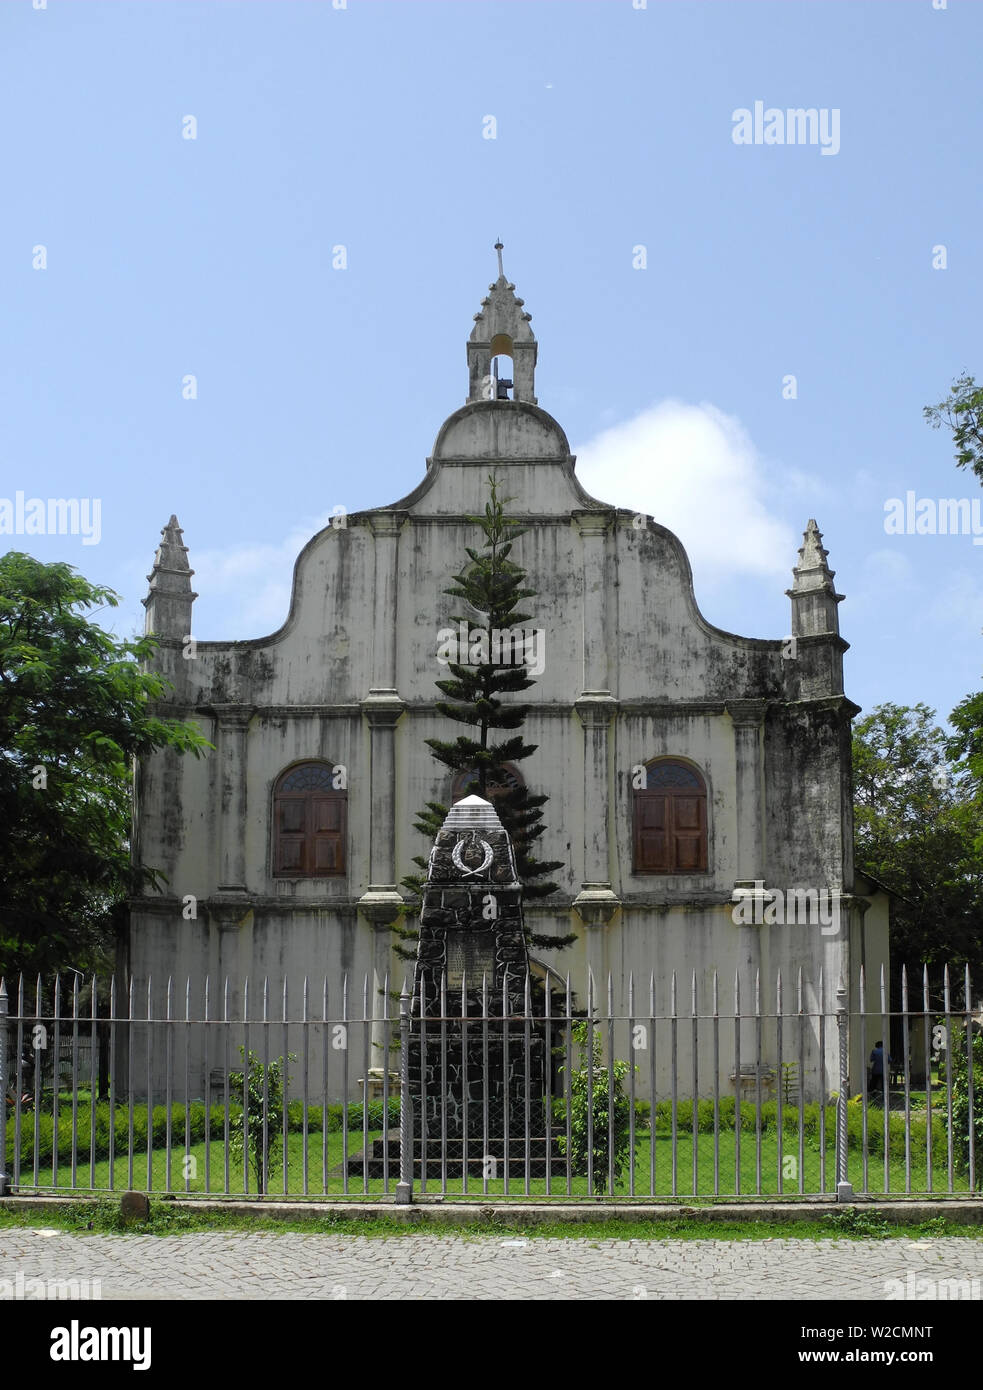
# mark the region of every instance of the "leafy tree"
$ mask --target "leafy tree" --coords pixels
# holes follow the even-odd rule
[[[261,1195],[268,1193],[270,1176],[281,1164],[284,1108],[284,1060],[281,1056],[265,1065],[251,1048],[247,1059],[242,1045],[238,1049],[248,1071],[229,1072],[229,1084],[233,1094],[243,1097],[242,1107],[230,1118],[230,1154],[245,1166],[248,1128],[248,1161],[254,1173],[257,1193]],[[296,1060],[296,1054],[287,1053],[287,1064]]]
[[[956,452],[955,457],[958,468],[969,466],[983,483],[983,386],[978,388],[972,375],[964,374],[954,381],[946,398],[936,405],[924,407],[923,414],[932,427],[938,429],[944,422],[952,431]]]
[[[976,845],[979,830],[970,781],[953,758],[950,739],[934,722],[935,712],[923,704],[907,707],[885,703],[855,724],[853,751],[856,852],[858,869],[874,876],[897,895],[892,910],[892,956],[897,964],[937,963],[968,964],[976,971],[983,962],[983,866]]]
[[[129,852],[132,758],[164,747],[199,756],[209,745],[195,724],[157,718],[153,706],[167,688],[166,680],[142,666],[156,646],[151,637],[121,642],[91,621],[90,610],[119,605],[114,591],[88,581],[65,563],[44,564],[19,551],[0,556],[0,972],[49,972],[69,965],[86,972],[109,965],[130,890],[159,879],[152,869],[144,871],[139,885],[133,883]]]
[[[456,773],[471,773],[474,793],[492,798],[500,819],[512,838],[524,900],[542,898],[556,891],[557,885],[546,877],[563,862],[537,860],[536,845],[545,830],[541,811],[549,797],[531,793],[527,787],[510,785],[509,765],[522,761],[537,750],[517,732],[496,741],[495,731],[520,730],[529,710],[521,703],[507,703],[500,697],[525,690],[535,683],[524,662],[506,664],[496,660],[491,634],[523,627],[531,617],[519,607],[536,592],[524,586],[525,572],[511,557],[513,543],[526,529],[506,516],[495,476],[491,476],[484,515],[468,517],[485,536],[482,549],[465,548],[469,562],[444,592],[463,602],[472,613],[453,613],[451,621],[467,630],[473,662],[447,661],[448,676],[435,682],[446,698],[436,702],[440,714],[475,731],[450,741],[433,738],[425,740],[437,759]],[[449,808],[437,802],[427,802],[414,827],[432,841],[443,824]],[[420,872],[403,878],[402,884],[416,897],[421,894],[428,861],[419,855],[413,859]],[[577,938],[538,936],[527,931],[529,943],[540,949],[568,945]],[[415,940],[416,933],[398,924],[393,928],[404,941]],[[414,952],[397,947],[398,954],[411,959]]]
[[[956,733],[948,742],[946,751],[954,766],[954,772],[961,780],[962,800],[961,815],[966,823],[977,861],[983,859],[983,691],[965,696],[949,717]],[[970,467],[983,484],[983,387],[978,387],[972,375],[964,374],[953,382],[948,397],[937,405],[923,408],[925,417],[935,429],[944,423],[951,429],[956,450],[955,458],[958,468]]]
[[[947,745],[949,756],[955,760],[956,771],[964,776],[972,798],[968,810],[974,822],[974,849],[983,860],[983,691],[967,697],[951,712],[950,721],[956,732]]]

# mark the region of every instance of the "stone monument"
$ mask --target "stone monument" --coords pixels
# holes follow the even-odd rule
[[[423,895],[413,993],[409,1077],[413,1108],[415,1152],[437,1171],[441,1159],[459,1171],[496,1173],[499,1162],[519,1163],[544,1158],[546,1038],[544,1020],[530,1017],[531,984],[522,910],[522,892],[510,839],[491,802],[472,794],[457,802],[448,814],[432,848]]]

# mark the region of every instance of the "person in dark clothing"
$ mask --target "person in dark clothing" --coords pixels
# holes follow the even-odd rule
[[[872,1091],[883,1089],[885,1070],[885,1057],[882,1039],[878,1040],[871,1052],[869,1062],[869,1080],[868,1089]],[[888,1058],[888,1066],[892,1059]]]

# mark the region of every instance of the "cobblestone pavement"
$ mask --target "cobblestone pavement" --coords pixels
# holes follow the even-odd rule
[[[440,1235],[415,1235],[395,1238],[259,1233],[207,1233],[166,1237],[78,1235],[39,1228],[0,1231],[0,1293],[8,1298],[27,1279],[100,1281],[102,1298],[185,1299],[453,1299],[559,1300],[568,1299],[712,1299],[885,1300],[899,1279],[910,1297],[918,1297],[916,1280],[974,1280],[969,1295],[979,1300],[983,1291],[983,1242],[954,1238],[898,1240],[635,1241],[485,1237],[472,1240]]]

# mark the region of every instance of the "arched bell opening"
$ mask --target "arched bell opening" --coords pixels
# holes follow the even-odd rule
[[[508,334],[498,334],[492,340],[490,347],[492,388],[492,398],[498,400],[514,400],[514,379],[513,340]]]

